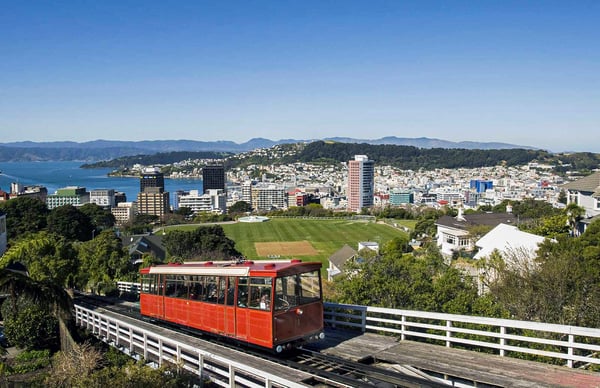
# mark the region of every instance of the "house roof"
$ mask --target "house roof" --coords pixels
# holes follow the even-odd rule
[[[123,246],[127,248],[130,255],[137,253],[143,254],[146,253],[153,253],[158,259],[165,259],[165,249],[162,244],[162,236],[145,234],[146,235],[132,235],[128,236],[122,235],[121,238]]]
[[[467,230],[471,227],[478,225],[496,226],[502,223],[511,224],[516,224],[517,218],[513,213],[479,213],[477,214],[464,214],[459,217],[443,216],[437,220],[436,225],[463,230]]]
[[[593,197],[600,197],[600,172],[595,172],[595,173],[569,183],[562,185],[562,187],[569,190],[573,190],[585,192],[591,192]]]
[[[530,255],[534,255],[538,248],[539,244],[543,242],[545,238],[537,235],[521,231],[516,226],[504,224],[499,224],[474,244],[481,249],[473,258],[478,259],[488,257],[495,249],[501,253],[520,252]]]
[[[348,245],[346,243],[342,248],[337,251],[331,256],[330,255],[329,260],[336,268],[341,269],[345,263],[347,261],[358,254],[358,252]]]

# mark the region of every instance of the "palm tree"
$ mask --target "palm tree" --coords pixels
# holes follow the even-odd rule
[[[25,271],[11,269],[11,265],[0,269],[0,293],[7,294],[12,304],[13,311],[17,311],[17,299],[21,296],[26,296],[38,305],[48,308],[59,321],[59,330],[61,342],[61,347],[64,351],[72,344],[72,340],[68,331],[66,323],[71,319],[73,308],[72,299],[65,289],[48,280],[40,281],[36,281],[30,278]]]
[[[577,227],[578,223],[581,219],[585,213],[585,209],[579,206],[575,203],[571,203],[566,206],[565,210],[567,217],[567,222],[570,228],[570,232],[571,236],[575,236],[579,235]]]

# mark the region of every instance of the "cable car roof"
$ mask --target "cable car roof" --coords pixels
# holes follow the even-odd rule
[[[300,260],[295,259],[291,260],[269,260],[247,261],[206,261],[186,262],[182,264],[176,263],[153,266],[141,269],[140,273],[159,274],[192,275],[213,275],[236,276],[249,276],[251,271],[263,274],[270,273],[277,273],[283,270],[290,270],[299,266],[303,267],[316,265],[320,268],[322,263],[316,262],[308,262],[304,263]]]

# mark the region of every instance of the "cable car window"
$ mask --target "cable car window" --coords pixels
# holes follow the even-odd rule
[[[239,307],[243,307],[243,308],[247,307],[248,301],[248,277],[240,277],[238,280],[237,303],[238,308]]]
[[[191,280],[189,290],[189,299],[196,300],[202,300],[203,296],[203,292],[204,288],[202,282],[202,277],[197,275],[193,275],[192,277],[191,275]]]
[[[205,279],[206,279],[205,284],[206,292],[205,301],[208,302],[215,303],[217,302],[218,290],[218,282],[217,284],[219,277],[217,276],[206,276]]]
[[[257,277],[250,277],[250,288],[249,295],[250,293],[249,306],[247,307],[268,311],[271,309],[271,300],[272,280],[271,278]]]
[[[228,279],[228,283],[226,297],[226,305],[228,306],[232,306],[234,305],[235,285],[235,277],[229,277]]]
[[[165,296],[169,297],[182,298],[186,298],[187,300],[188,294],[188,288],[183,275],[166,275],[166,287]]]
[[[157,275],[149,274],[143,274],[141,277],[141,292],[143,293],[152,294],[156,294],[157,289],[156,285],[157,281]]]
[[[227,288],[226,284],[227,278],[225,277],[218,277],[217,280],[218,280],[217,297],[217,302],[222,305],[225,301],[225,297]]]
[[[318,270],[310,272],[282,277],[276,279],[275,290],[275,310],[286,310],[292,307],[317,301],[321,299],[320,276]]]

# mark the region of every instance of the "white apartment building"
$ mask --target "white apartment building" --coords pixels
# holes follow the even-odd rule
[[[117,206],[111,208],[111,212],[115,218],[116,224],[121,225],[125,224],[132,220],[137,212],[137,202],[122,202],[117,204]]]
[[[94,203],[101,207],[107,208],[111,208],[115,207],[115,193],[114,189],[95,189],[90,191],[90,203]]]
[[[222,214],[226,212],[226,207],[227,195],[220,189],[210,189],[204,194],[200,194],[199,190],[190,190],[189,194],[180,196],[179,199],[179,207],[189,207],[194,214],[205,212],[221,213]]]
[[[251,194],[252,202],[252,208],[255,210],[287,209],[288,201],[288,194],[285,187],[272,184],[258,184],[252,187]]]

